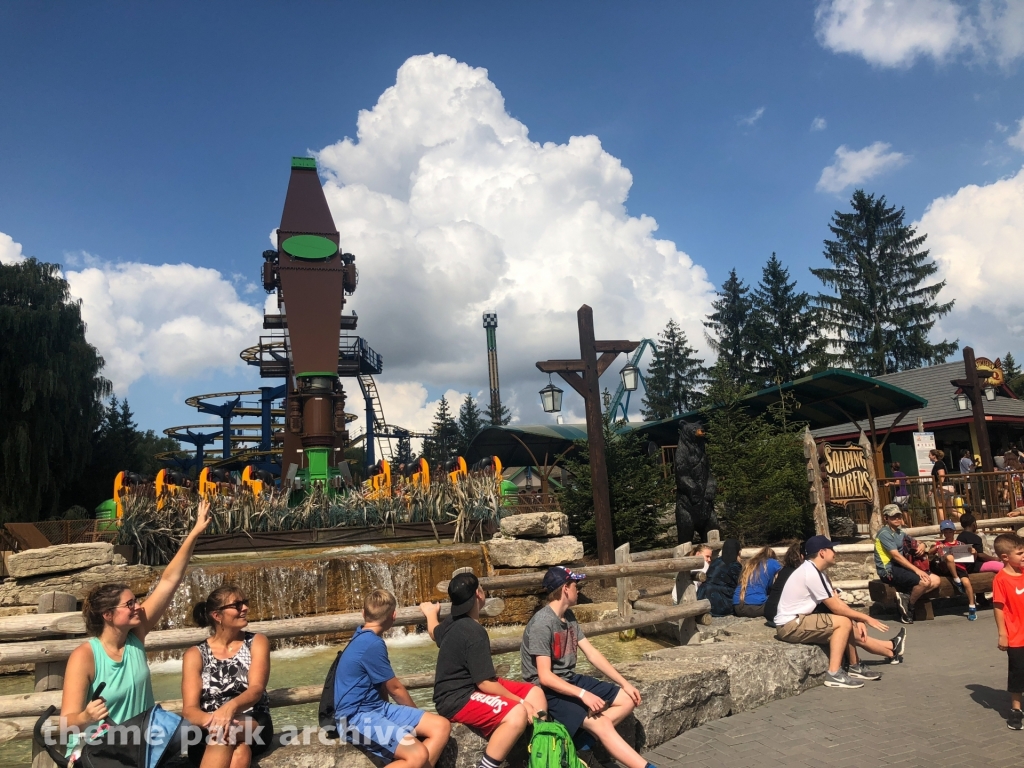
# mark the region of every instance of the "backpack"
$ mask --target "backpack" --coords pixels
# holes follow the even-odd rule
[[[586,768],[585,764],[577,757],[576,750],[572,739],[563,725],[553,721],[544,721],[539,718],[533,718],[533,733],[528,747],[529,755],[528,768]]]
[[[339,738],[335,716],[335,681],[338,665],[341,658],[348,646],[339,651],[328,671],[322,691],[318,712],[318,720],[319,726],[324,732],[324,737],[330,739]]]

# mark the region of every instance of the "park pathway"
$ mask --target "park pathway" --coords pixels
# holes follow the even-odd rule
[[[1006,656],[997,650],[995,627],[991,610],[980,610],[977,622],[968,622],[963,615],[947,615],[909,626],[906,664],[873,666],[884,678],[857,690],[819,688],[695,728],[647,753],[647,758],[661,768],[763,768],[769,766],[813,766],[823,768],[865,766],[1006,768],[1024,766],[1024,731],[1011,732],[1004,722],[1010,706],[1006,686]],[[901,625],[891,620],[889,636]]]

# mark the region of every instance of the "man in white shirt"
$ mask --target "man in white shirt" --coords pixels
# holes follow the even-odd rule
[[[804,644],[827,644],[829,648],[829,667],[824,683],[828,687],[853,688],[863,687],[863,680],[878,680],[881,676],[859,662],[857,647],[888,659],[891,664],[901,663],[906,643],[903,629],[891,640],[880,640],[868,636],[866,625],[885,632],[889,627],[868,615],[851,609],[838,595],[825,572],[835,563],[834,545],[827,537],[818,535],[810,538],[805,545],[806,560],[786,581],[774,621],[777,628],[776,638],[785,642]],[[848,667],[844,670],[844,658],[848,658]]]

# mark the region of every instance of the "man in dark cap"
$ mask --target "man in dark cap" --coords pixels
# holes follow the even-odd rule
[[[641,701],[641,695],[586,638],[571,609],[577,604],[579,584],[586,576],[561,566],[554,566],[545,573],[543,588],[547,595],[547,604],[535,614],[525,628],[521,650],[522,679],[542,686],[547,698],[547,711],[552,718],[563,725],[572,737],[581,729],[600,741],[614,759],[628,768],[651,768],[651,764],[634,750],[616,731],[615,726],[627,717]],[[576,673],[577,649],[582,650],[588,661],[612,683]],[[577,739],[580,744],[579,756],[587,762],[591,740]]]
[[[901,664],[906,642],[904,629],[890,640],[881,640],[868,636],[867,625],[879,631],[887,631],[888,627],[872,617],[849,607],[832,585],[825,571],[835,564],[835,545],[825,536],[815,535],[805,543],[805,562],[786,580],[774,620],[777,638],[788,643],[829,645],[829,666],[824,682],[826,687],[849,688],[862,688],[865,680],[876,681],[882,677],[860,662],[857,649],[862,648],[871,653],[884,657],[892,664]]]
[[[463,573],[455,576],[449,583],[448,592],[452,604],[451,615],[438,624],[439,604],[425,602],[419,606],[427,618],[427,631],[440,648],[436,665],[433,699],[437,713],[452,721],[465,724],[489,739],[478,768],[497,768],[539,711],[547,709],[543,690],[534,685],[499,678],[493,666],[488,634],[479,622],[480,612],[487,599],[474,573]]]

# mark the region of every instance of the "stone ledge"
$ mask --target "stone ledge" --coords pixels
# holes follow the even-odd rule
[[[511,515],[501,519],[500,524],[500,530],[503,537],[520,538],[542,538],[566,536],[569,532],[568,518],[565,514],[558,512],[537,512]]]
[[[91,543],[58,545],[37,549],[32,549],[10,555],[7,560],[8,573],[17,580],[42,575],[63,573],[111,563],[114,555],[113,546],[106,542],[95,542]]]
[[[483,544],[486,550],[488,560],[495,567],[522,568],[534,568],[560,564],[569,564],[581,560],[584,554],[582,542],[571,535],[551,538],[531,540],[519,539],[495,538]]]

